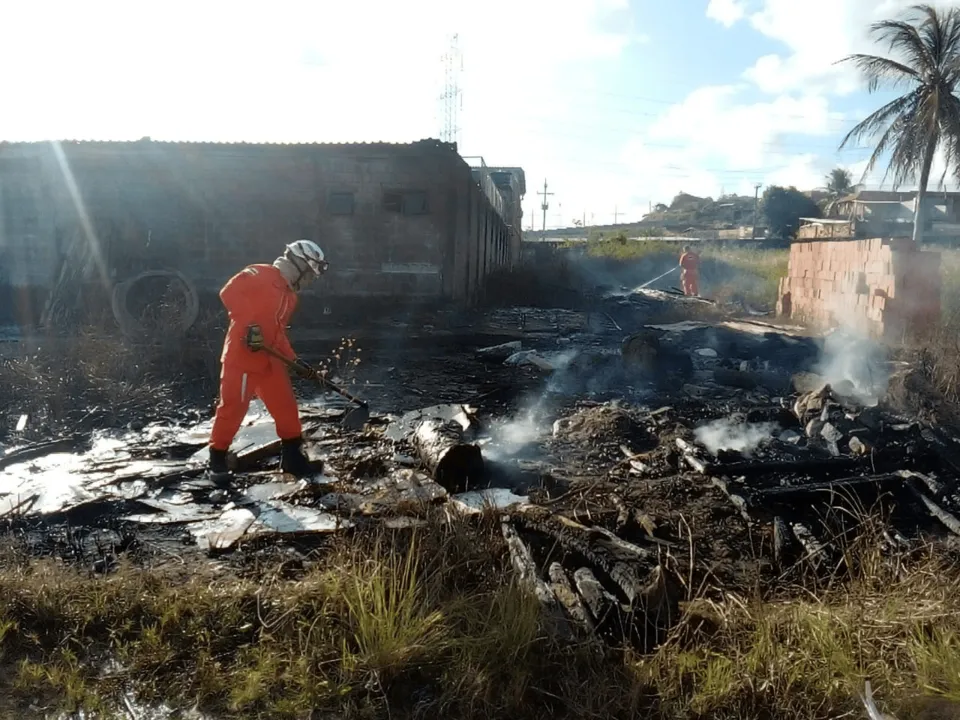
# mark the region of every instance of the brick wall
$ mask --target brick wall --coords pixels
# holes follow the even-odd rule
[[[787,277],[780,279],[777,313],[811,325],[831,327],[842,325],[862,329],[874,336],[894,340],[902,339],[904,335],[938,322],[940,314],[940,253],[919,250],[910,239],[876,239],[796,242],[791,245]]]

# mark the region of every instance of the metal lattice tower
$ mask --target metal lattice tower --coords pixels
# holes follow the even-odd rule
[[[459,84],[460,74],[463,69],[462,55],[460,51],[458,34],[454,34],[451,39],[449,50],[442,57],[444,68],[444,90],[440,97],[442,105],[442,123],[440,133],[441,140],[445,142],[455,142],[459,144],[460,129],[458,125],[458,114],[462,106],[462,94]]]

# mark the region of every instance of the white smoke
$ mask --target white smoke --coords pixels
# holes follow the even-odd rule
[[[841,395],[848,395],[867,406],[876,405],[886,393],[889,384],[890,372],[882,345],[865,334],[845,328],[834,331],[825,337],[821,357],[814,370]]]
[[[580,351],[575,349],[543,353],[541,357],[548,363],[552,370],[543,392],[517,412],[514,416],[491,427],[490,439],[484,447],[484,455],[491,460],[497,461],[509,459],[518,455],[527,447],[537,441],[552,427],[552,423],[547,417],[547,401],[550,394],[560,392],[567,382],[567,370]]]
[[[780,427],[775,423],[735,423],[727,418],[713,421],[694,430],[694,434],[698,442],[707,448],[710,453],[716,456],[721,451],[736,451],[748,456],[765,440],[771,437],[772,433]]]
[[[528,446],[538,440],[549,426],[544,416],[542,399],[531,406],[523,410],[513,417],[491,427],[490,440],[484,447],[484,456],[493,461],[499,461],[508,459],[517,455]]]

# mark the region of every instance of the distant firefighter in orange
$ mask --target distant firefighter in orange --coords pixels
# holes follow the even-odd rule
[[[693,251],[690,246],[684,246],[679,262],[681,269],[681,283],[684,294],[688,296],[699,296],[699,280],[700,258],[699,254]]]

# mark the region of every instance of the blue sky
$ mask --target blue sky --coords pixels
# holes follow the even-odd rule
[[[4,43],[0,44],[0,77],[6,92],[0,139],[140,139],[247,141],[411,141],[440,134],[444,54],[456,32],[463,63],[458,79],[463,101],[457,113],[462,154],[483,157],[488,164],[519,165],[527,170],[526,228],[534,211],[540,228],[538,188],[548,179],[552,196],[547,226],[566,225],[580,216],[597,223],[639,218],[653,202],[668,202],[679,191],[716,196],[723,192],[752,193],[755,183],[815,187],[832,166],[849,166],[859,178],[867,150],[836,151],[844,132],[884,98],[864,94],[854,73],[832,62],[854,51],[876,52],[865,33],[871,21],[899,14],[912,0],[488,0],[481,4],[462,0],[274,0],[267,5],[217,1],[34,0],[3,9]],[[878,187],[878,173],[866,182]]]

